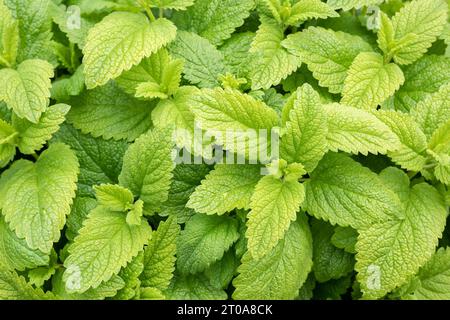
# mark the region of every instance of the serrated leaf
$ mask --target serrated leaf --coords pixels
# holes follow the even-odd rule
[[[19,41],[19,34],[18,23],[12,16],[9,10],[1,0],[0,3],[0,65],[4,65],[9,66],[13,65],[16,61],[18,51]]]
[[[155,0],[151,2],[153,2],[153,6],[163,9],[186,10],[185,9],[194,4],[194,0]]]
[[[211,215],[214,214],[222,215],[235,209],[249,209],[250,199],[253,193],[255,187],[261,177],[261,167],[257,165],[229,165],[223,164],[221,165],[216,165],[215,169],[210,172],[190,197],[187,206],[197,212]]]
[[[33,250],[29,248],[25,240],[17,237],[17,236],[9,227],[2,216],[0,216],[0,258],[3,267],[9,270],[17,270],[22,271],[28,268],[31,269],[40,266],[46,266],[49,262],[49,256],[38,250]]]
[[[272,85],[276,85],[301,66],[301,62],[299,58],[289,53],[286,49],[281,46],[281,43],[284,38],[284,30],[276,21],[265,18],[261,18],[261,24],[252,43],[250,51],[254,56],[252,63],[251,77],[253,90],[264,89],[269,89]]]
[[[413,186],[410,190],[408,200],[404,205],[404,219],[396,219],[375,223],[359,230],[359,235],[356,247],[357,253],[356,257],[357,261],[355,269],[358,273],[357,277],[365,298],[373,299],[382,297],[390,291],[403,284],[423,266],[432,256],[446,223],[447,212],[442,196],[431,186],[425,183],[421,183]]]
[[[92,186],[107,183],[117,183],[122,165],[122,159],[128,147],[128,143],[125,141],[104,140],[100,138],[95,138],[90,135],[83,134],[72,126],[68,124],[63,124],[60,129],[55,135],[52,142],[62,142],[70,146],[76,154],[80,164],[80,173],[78,181],[78,186],[77,195],[94,197]]]
[[[31,154],[38,150],[42,149],[43,146],[59,128],[61,124],[65,121],[65,115],[70,111],[70,106],[63,104],[58,104],[53,106],[52,106],[45,111],[37,123],[32,123],[27,120],[18,118],[13,115],[12,123],[19,134],[17,141],[17,145],[20,151],[24,154]]]
[[[0,299],[3,300],[55,300],[56,298],[53,294],[49,293],[45,293],[40,289],[36,289],[29,284],[23,277],[18,275],[15,271],[8,271],[0,268]]]
[[[376,53],[368,52],[363,52],[356,57],[349,69],[347,78],[345,79],[341,103],[358,108],[369,110],[373,110],[396,92],[404,82],[404,76],[402,71],[396,64],[390,63],[385,63],[382,56]]]
[[[324,106],[327,115],[328,123],[328,132],[327,137],[329,149],[336,152],[339,150],[355,154],[360,153],[366,156],[368,153],[379,154],[385,154],[389,151],[398,149],[399,145],[399,140],[389,126],[385,124],[370,113],[363,110],[334,103]]]
[[[404,68],[405,82],[404,84],[395,95],[392,102],[395,109],[400,111],[407,112],[413,109],[416,104],[426,99],[429,94],[432,94],[439,90],[440,87],[450,82],[450,58],[442,56],[430,55],[429,56],[425,56],[413,64]]]
[[[203,274],[196,274],[194,275],[191,274],[187,275],[177,275],[176,274],[169,287],[164,293],[168,299],[175,300],[227,300],[227,295],[225,291],[212,285],[207,277]]]
[[[17,70],[7,68],[0,70],[0,99],[6,102],[7,106],[15,112],[19,117],[24,118],[34,123],[38,122],[42,114],[46,109],[49,103],[51,85],[50,80],[54,75],[52,66],[46,61],[34,59],[22,62],[17,68]]]
[[[184,77],[193,84],[197,85],[201,88],[212,88],[219,85],[218,76],[225,73],[225,67],[223,55],[206,39],[192,32],[178,31],[176,40],[169,47],[170,51],[174,56],[185,60],[184,69]]]
[[[125,282],[125,286],[118,291],[114,298],[116,300],[130,300],[136,297],[140,290],[141,282],[139,279],[139,277],[142,273],[144,269],[144,252],[142,251],[129,263],[120,271],[118,275]]]
[[[251,210],[248,217],[246,237],[248,240],[248,250],[254,259],[259,259],[270,252],[284,236],[292,221],[296,220],[296,215],[305,197],[305,190],[303,185],[297,181],[283,181],[271,175],[262,178],[258,183],[252,196],[250,206]]]
[[[225,216],[209,216],[201,214],[197,214],[187,221],[185,228],[181,233],[177,240],[177,270],[184,274],[203,272],[213,263],[221,259],[224,254],[239,237],[237,220],[233,218]]]
[[[119,177],[119,183],[130,190],[136,196],[145,202],[145,210],[149,213],[156,212],[167,199],[173,172],[175,165],[172,159],[172,153],[173,145],[171,131],[167,129],[154,128],[154,129],[143,135],[135,141],[135,143],[129,147],[124,157],[122,171]]]
[[[328,223],[318,220],[313,220],[311,228],[313,236],[313,270],[315,278],[318,282],[325,282],[334,279],[338,279],[343,277],[353,271],[354,265],[354,256],[341,249],[336,248],[332,243],[331,239],[334,233],[334,228]]]
[[[403,168],[416,171],[421,170],[426,161],[424,154],[427,147],[427,142],[426,137],[410,115],[393,111],[384,111],[380,110],[373,113],[376,117],[388,126],[397,136],[400,141],[400,148],[388,152],[388,155],[392,160]]]
[[[361,38],[344,32],[329,30],[318,27],[310,27],[300,32],[290,35],[282,43],[283,47],[293,54],[299,57],[301,61],[307,64],[308,68],[323,87],[327,87],[331,93],[340,93],[344,86],[344,80],[346,79],[348,70],[359,53],[366,51],[372,51],[372,47]]]
[[[124,212],[130,209],[129,205],[133,204],[134,200],[133,194],[127,189],[118,185],[107,184],[103,184],[98,186],[94,186],[95,195],[99,205],[103,206],[107,208],[112,211]]]
[[[161,291],[163,291],[167,289],[173,276],[175,266],[177,247],[177,241],[180,231],[180,226],[178,225],[176,217],[171,216],[165,222],[161,222],[157,230],[153,233],[152,238],[144,252],[144,267],[143,272],[140,278],[143,286],[149,287],[153,287]]]
[[[179,59],[172,59],[166,49],[162,49],[147,58],[143,59],[139,65],[132,67],[129,71],[125,71],[117,80],[118,85],[128,93],[137,97],[150,99],[155,98],[159,98],[166,99],[177,91],[180,83],[183,66],[183,61]]]
[[[45,253],[49,253],[53,245],[60,237],[60,231],[66,223],[66,217],[70,212],[70,206],[75,195],[77,177],[79,170],[78,161],[73,151],[63,144],[54,144],[42,153],[36,163],[25,160],[18,161],[7,171],[3,174],[0,183],[1,194],[0,199],[0,205],[6,220],[19,237],[24,238],[31,249],[38,249]]]
[[[329,17],[339,17],[339,14],[333,10],[333,8],[325,3],[319,0],[300,0],[292,6],[290,15],[285,24],[291,25],[295,25],[303,22],[310,19],[325,19]]]
[[[376,5],[381,3],[385,0],[327,0],[327,4],[332,7],[336,9],[340,9],[347,10],[355,8],[359,9],[360,8],[364,6]]]
[[[418,284],[411,292],[402,296],[403,299],[414,300],[450,300],[450,283],[449,279],[450,273],[450,249],[448,248],[439,248],[433,256],[420,270],[410,283],[414,282]]]
[[[84,55],[83,62],[87,88],[90,89],[106,84],[109,80],[117,78],[124,71],[128,70],[134,65],[138,64],[144,57],[148,57],[162,47],[174,40],[176,35],[176,28],[171,21],[163,18],[150,22],[146,16],[142,14],[126,12],[114,12],[106,17],[91,29],[86,40],[86,44],[83,50]]]
[[[77,196],[74,200],[70,214],[67,218],[65,235],[69,240],[73,241],[77,235],[90,211],[94,209],[97,205],[97,201],[95,199],[88,197],[81,197]]]
[[[328,149],[327,138],[327,116],[322,107],[318,93],[310,86],[305,84],[296,91],[296,99],[291,110],[287,104],[283,110],[283,115],[287,114],[286,130],[280,146],[280,154],[282,158],[291,163],[296,162],[304,164],[306,172],[313,171],[317,164]]]
[[[151,236],[151,229],[146,220],[142,218],[140,225],[129,225],[126,221],[126,215],[121,212],[114,212],[102,206],[98,206],[88,214],[88,216],[73,243],[69,248],[70,254],[64,262],[66,269],[63,276],[66,290],[70,292],[84,293],[90,288],[96,288],[103,282],[108,280],[114,275],[142,250],[145,244],[147,244]],[[95,268],[91,267],[95,264]]]
[[[83,66],[80,66],[71,77],[67,78],[58,79],[52,83],[51,94],[51,98],[59,102],[67,102],[71,97],[75,96],[80,95],[85,88],[85,82],[83,70]]]
[[[358,233],[356,230],[350,227],[344,227],[336,226],[334,232],[330,240],[332,244],[336,247],[344,250],[349,253],[356,253],[355,249],[355,245],[357,241]]]
[[[431,138],[432,134],[444,123],[450,119],[450,104],[447,102],[450,101],[450,84],[445,84],[438,91],[430,95],[411,109],[411,114],[417,123],[418,123],[428,139]]]
[[[193,215],[196,214],[194,210],[187,207],[186,205],[189,200],[190,196],[212,168],[204,164],[194,165],[196,164],[178,164],[173,172],[174,176],[170,187],[168,200],[162,204],[161,208],[160,215],[164,216],[169,215],[176,215],[179,223],[183,223]]]
[[[151,102],[146,102],[137,100],[123,92],[116,84],[111,82],[103,87],[84,92],[82,95],[75,97],[68,102],[72,107],[67,117],[68,122],[81,131],[86,134],[90,134],[95,137],[102,137],[105,139],[113,139],[117,140],[124,139],[132,141],[150,129],[151,125],[151,111],[154,106]]]
[[[221,288],[226,289],[229,285],[235,274],[237,268],[240,264],[238,257],[236,257],[233,250],[228,250],[224,255],[222,259],[213,264],[205,271],[205,275],[210,279],[210,283],[217,288]]]
[[[177,25],[182,29],[194,32],[202,37],[208,39],[214,45],[220,45],[224,40],[228,39],[237,27],[241,26],[246,18],[250,15],[250,11],[254,5],[254,0],[196,0],[193,6],[189,7],[187,11],[183,12],[179,12],[175,15],[174,19]]]
[[[237,33],[233,34],[231,38],[224,42],[224,43],[219,49],[222,54],[224,58],[225,64],[230,71],[238,77],[247,76],[251,68],[251,64],[250,66],[252,56],[249,52],[250,48],[255,36],[255,34],[251,32],[245,32],[241,33]]]
[[[312,243],[311,232],[306,217],[302,215],[294,222],[293,222],[282,240],[266,255],[260,259],[253,259],[250,253],[246,253],[242,259],[242,263],[238,270],[239,275],[233,280],[233,285],[236,289],[233,294],[233,298],[239,300],[251,300],[292,299],[296,297],[300,288],[305,281],[312,266]]]
[[[415,0],[405,5],[392,19],[393,28],[395,31],[394,39],[400,39],[410,33],[417,35],[414,41],[409,42],[407,46],[405,46],[394,55],[394,60],[400,64],[411,64],[421,57],[442,32],[447,21],[447,15],[448,7],[444,0]]]
[[[388,221],[402,216],[402,208],[398,196],[392,191],[388,189],[376,174],[345,155],[329,153],[325,156],[314,172],[310,174],[311,179],[305,183],[306,191],[306,198],[303,207],[307,212],[315,217],[344,227],[350,226],[356,229],[375,222]]]

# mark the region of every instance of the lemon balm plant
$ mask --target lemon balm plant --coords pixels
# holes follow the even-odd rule
[[[149,0],[0,0],[0,299],[450,299],[450,227],[446,225],[450,200],[450,112],[449,1],[441,0]]]

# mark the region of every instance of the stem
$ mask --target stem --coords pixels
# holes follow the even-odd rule
[[[152,12],[151,9],[148,4],[145,0],[137,0],[138,4],[145,10],[147,15],[152,23],[153,22],[156,20],[155,17]]]
[[[414,178],[419,172],[415,171],[409,171],[407,174],[410,180]]]
[[[437,163],[435,162],[433,163],[431,163],[424,165],[423,169],[432,169],[436,167],[437,165]]]
[[[159,14],[158,18],[163,18],[164,16],[164,9],[163,8],[159,8]]]
[[[36,160],[40,159],[39,158],[39,157],[36,153],[36,152],[30,155]]]

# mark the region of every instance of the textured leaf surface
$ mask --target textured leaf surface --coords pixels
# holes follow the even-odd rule
[[[344,80],[346,79],[348,70],[359,53],[365,51],[372,51],[372,47],[359,37],[342,32],[337,32],[318,27],[309,27],[301,32],[290,35],[283,41],[282,45],[290,52],[299,57],[301,61],[307,64],[308,68],[319,82],[321,86],[329,88],[331,93],[340,93],[344,86]]]
[[[0,183],[1,194],[0,199],[0,205],[6,220],[20,238],[25,238],[30,248],[40,250],[45,253],[49,253],[54,243],[60,239],[60,231],[65,225],[66,217],[70,212],[70,207],[75,194],[77,177],[79,169],[78,161],[73,151],[63,144],[55,144],[43,152],[35,164],[26,160],[18,161],[7,171],[3,174]]]
[[[386,188],[382,181],[377,175],[345,155],[332,153],[326,155],[317,168],[311,175],[311,180],[305,183],[306,191],[306,199],[304,205],[305,210],[319,219],[328,221],[332,224],[337,224],[341,226],[350,226],[357,229],[373,222],[391,220],[402,215],[400,201],[394,192]]]
[[[66,270],[63,276],[63,280],[67,291],[81,293],[85,292],[90,288],[96,288],[103,282],[108,280],[137,255],[149,241],[151,234],[151,229],[146,221],[143,218],[140,225],[129,225],[126,221],[126,215],[121,212],[114,212],[101,206],[99,206],[92,210],[89,214],[73,243],[69,249],[70,254],[64,263]]]
[[[246,253],[242,259],[242,263],[238,270],[239,275],[234,279],[233,284],[236,289],[233,295],[233,299],[246,300],[292,299],[296,297],[300,288],[305,281],[312,266],[312,243],[311,232],[306,217],[301,215],[296,222],[292,223],[284,238],[266,255],[260,259],[253,259],[250,253]]]
[[[141,14],[125,12],[116,12],[107,16],[99,23],[94,26],[89,32],[84,49],[84,58],[86,83],[88,90],[105,84],[111,79],[115,79],[124,71],[128,70],[134,65],[138,64],[144,57],[148,57],[159,49],[175,39],[176,33],[176,29],[172,22],[163,18],[150,22],[147,17]]]
[[[260,172],[261,168],[257,165],[224,165],[217,165],[214,170],[210,172],[190,197],[187,206],[200,213],[211,214],[218,214],[220,215],[235,209],[249,209],[250,199],[253,193],[255,187],[261,177]]]
[[[53,67],[47,61],[34,59],[25,61],[18,66],[16,71],[8,68],[0,70],[0,100],[5,101],[9,108],[13,110],[19,117],[24,118],[34,123],[37,123],[41,115],[46,109],[48,105],[50,96],[50,89],[51,85],[50,80],[53,76]]]
[[[368,110],[376,109],[376,107],[382,103],[396,92],[404,82],[404,76],[402,70],[395,64],[391,63],[387,64],[383,61],[383,57],[376,53],[363,52],[358,55],[353,62],[348,71],[348,76],[345,80],[343,91],[342,93],[343,97],[341,101],[344,104],[355,107]]]

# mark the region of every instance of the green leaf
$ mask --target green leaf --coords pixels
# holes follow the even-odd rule
[[[17,270],[22,271],[28,268],[29,269],[41,266],[46,266],[49,262],[49,256],[38,250],[33,250],[29,248],[25,240],[17,237],[17,236],[9,227],[2,216],[0,216],[0,259],[2,262],[2,267],[11,270]]]
[[[172,159],[172,154],[173,144],[170,130],[155,128],[137,139],[134,144],[129,147],[124,157],[122,171],[119,177],[119,183],[130,190],[136,196],[145,202],[145,209],[149,214],[159,210],[162,203],[167,200],[173,171],[175,165]]]
[[[51,44],[52,32],[52,23],[50,13],[50,8],[51,0],[4,0],[4,2],[11,11],[13,18],[18,21],[19,33],[19,47],[18,51],[17,62],[20,63],[30,59],[40,59],[50,61],[52,65],[56,65],[56,58]]]
[[[186,222],[185,228],[181,233],[177,240],[177,270],[183,274],[203,272],[213,263],[221,259],[224,254],[239,237],[237,220],[226,216],[209,216],[201,214],[196,214],[191,219]]]
[[[200,36],[209,40],[214,45],[219,45],[231,36],[235,30],[243,24],[245,19],[249,16],[254,4],[254,0],[196,0],[193,6],[189,7],[186,12],[176,12],[174,19],[177,25],[182,29],[194,32]]]
[[[354,229],[350,227],[344,227],[336,226],[334,232],[330,240],[333,245],[338,248],[342,249],[347,252],[350,253],[356,253],[355,249],[356,241],[357,243],[358,232]]]
[[[325,156],[314,172],[310,174],[311,179],[305,183],[306,191],[306,198],[303,207],[307,212],[315,217],[344,227],[350,226],[356,229],[375,222],[389,221],[402,216],[402,207],[396,194],[387,188],[383,182],[376,174],[345,155],[329,153]]]
[[[445,84],[438,91],[429,96],[412,108],[411,113],[417,123],[418,123],[428,139],[432,136],[435,131],[444,123],[450,119],[450,104],[447,102],[450,101],[450,84]]]
[[[249,52],[250,48],[255,36],[255,34],[251,32],[244,32],[242,33],[237,33],[233,34],[231,38],[224,42],[224,43],[219,49],[223,55],[225,63],[228,69],[234,74],[238,77],[245,76],[246,78],[251,68],[251,62],[252,56]]]
[[[404,82],[404,76],[402,70],[396,64],[390,63],[385,63],[382,56],[376,53],[368,52],[363,52],[356,57],[349,69],[347,78],[345,79],[341,103],[358,108],[369,110],[373,110],[396,92]]]
[[[404,68],[405,82],[404,84],[395,95],[392,100],[393,107],[397,110],[401,111],[408,112],[418,103],[426,99],[429,94],[432,94],[439,90],[440,87],[450,82],[450,58],[442,56],[430,55],[429,56],[425,56],[413,64]]]
[[[417,275],[410,282],[410,284],[416,283],[418,284],[413,291],[401,297],[404,299],[413,300],[450,300],[450,283],[449,279],[450,273],[450,249],[448,248],[439,248],[430,260],[422,267]]]
[[[191,102],[191,109],[196,118],[196,121],[201,122],[203,129],[208,131],[214,135],[219,144],[225,144],[225,149],[238,153],[247,155],[250,153],[253,155],[260,153],[252,153],[256,150],[266,148],[269,143],[265,143],[260,140],[266,139],[272,128],[276,127],[279,121],[277,113],[266,104],[236,90],[228,89],[223,90],[218,88],[216,89],[203,89],[199,94],[192,97]],[[239,133],[230,138],[226,138],[226,134],[227,130],[234,130]],[[245,133],[250,132],[256,135],[245,137]],[[267,130],[266,134],[260,132],[260,130]],[[244,144],[243,149],[239,146]]]
[[[224,255],[222,259],[218,261],[213,264],[205,271],[205,275],[210,279],[210,283],[214,286],[220,288],[227,289],[236,272],[237,268],[240,264],[240,260],[235,255],[234,250],[228,250]]]
[[[91,29],[86,40],[86,44],[83,50],[84,55],[83,62],[87,88],[90,89],[106,84],[109,80],[117,78],[124,71],[128,70],[134,65],[138,64],[143,58],[148,57],[162,47],[174,40],[176,35],[176,28],[171,21],[163,18],[150,22],[146,16],[142,14],[126,12],[114,12],[106,17]]]
[[[0,70],[0,99],[6,102],[7,106],[15,112],[20,118],[24,118],[34,123],[38,122],[42,114],[46,109],[49,103],[51,85],[50,80],[54,75],[52,66],[46,61],[34,59],[22,62],[17,68],[17,70],[9,69],[4,69]]]
[[[114,212],[102,206],[98,206],[88,214],[88,216],[73,243],[69,248],[70,254],[64,262],[66,270],[63,276],[65,287],[68,292],[76,292],[81,293],[85,292],[90,288],[96,288],[103,282],[108,280],[137,255],[149,241],[151,234],[151,229],[145,219],[141,218],[141,225],[129,225],[126,220],[126,215],[121,212]]]
[[[318,220],[313,220],[312,224],[313,244],[313,270],[315,278],[318,282],[325,282],[334,279],[338,279],[345,276],[354,270],[354,260],[353,255],[350,254],[341,249],[336,248],[332,243],[331,239],[334,233],[334,228],[328,223]]]
[[[180,228],[175,217],[169,217],[165,222],[161,222],[157,230],[153,232],[152,238],[144,252],[144,267],[143,272],[140,278],[143,286],[156,288],[162,291],[167,289],[174,274],[176,257],[175,256],[177,249],[177,239],[180,232]]]
[[[446,223],[447,211],[442,196],[431,186],[425,183],[420,183],[413,186],[409,192],[408,199],[404,204],[404,219],[396,219],[381,221],[360,229],[356,249],[357,253],[356,257],[357,261],[355,269],[358,273],[357,277],[365,298],[374,299],[383,297],[387,293],[406,282],[412,276],[418,272],[419,268],[425,264],[433,255]]]
[[[77,235],[90,211],[94,209],[97,205],[97,201],[95,199],[87,197],[81,197],[77,196],[74,200],[70,214],[67,218],[65,235],[68,239],[72,241]]]
[[[348,70],[359,53],[366,51],[372,51],[371,46],[358,36],[351,35],[343,32],[330,30],[318,27],[310,27],[300,32],[289,35],[281,44],[291,53],[299,57],[301,61],[307,64],[308,68],[319,82],[321,86],[328,88],[331,93],[340,93],[343,89]]]
[[[55,300],[56,298],[53,294],[49,293],[45,293],[40,289],[35,289],[31,284],[27,283],[23,277],[18,275],[15,271],[8,271],[0,268],[0,300]]]
[[[42,153],[36,163],[25,160],[18,161],[7,171],[3,174],[0,183],[0,203],[5,219],[20,238],[25,238],[29,248],[38,249],[45,253],[49,253],[54,243],[60,239],[60,231],[65,225],[66,217],[70,212],[70,207],[75,194],[77,177],[79,170],[78,161],[73,151],[63,144],[54,144]]]
[[[10,66],[15,64],[17,56],[19,43],[19,34],[18,23],[12,16],[9,10],[1,0],[0,3],[0,65]]]
[[[13,126],[6,122],[0,119],[0,168],[5,166],[14,158],[16,151],[16,145],[17,141],[18,133]]]
[[[131,262],[119,272],[119,277],[122,278],[125,283],[124,287],[120,289],[114,297],[114,299],[119,300],[130,300],[136,297],[140,289],[141,283],[139,277],[142,273],[144,269],[144,254],[142,250]]]
[[[42,149],[45,144],[59,128],[61,124],[65,121],[65,115],[70,111],[70,106],[63,104],[58,104],[53,106],[52,106],[44,112],[39,120],[36,124],[24,119],[21,119],[13,115],[12,123],[19,134],[17,142],[17,145],[22,154],[31,154],[38,150]]]
[[[151,111],[154,105],[150,102],[139,101],[125,93],[112,82],[104,86],[93,90],[87,91],[81,95],[73,98],[68,102],[72,107],[67,117],[68,122],[81,131],[86,134],[90,134],[96,137],[102,137],[107,140],[112,138],[116,140],[125,139],[132,141],[150,129],[151,125]]]
[[[325,19],[329,17],[339,17],[339,14],[333,10],[333,8],[319,0],[300,0],[292,6],[290,15],[285,24],[291,25],[295,25],[303,22],[310,19]]]
[[[286,49],[281,46],[281,43],[284,38],[284,30],[276,21],[265,18],[261,18],[261,24],[252,43],[250,51],[254,56],[252,64],[252,68],[251,77],[253,90],[264,89],[269,89],[272,85],[276,85],[301,66],[301,62],[299,58],[289,53]]]
[[[118,182],[118,177],[120,173],[122,165],[122,159],[128,147],[128,143],[122,140],[118,141],[109,140],[109,141],[83,134],[72,126],[68,124],[63,124],[58,132],[54,136],[52,141],[57,142],[62,142],[68,145],[75,152],[80,164],[80,174],[78,180],[78,186],[77,195],[94,197],[92,186],[109,183],[114,184]]]
[[[225,73],[225,67],[223,55],[206,39],[194,33],[183,31],[178,31],[176,39],[169,47],[170,51],[174,56],[185,60],[184,67],[184,78],[186,79],[191,83],[197,85],[201,88],[205,87],[208,88],[219,86],[218,76]]]
[[[400,148],[395,149],[388,152],[388,155],[392,160],[403,168],[415,171],[420,171],[425,164],[426,160],[424,153],[427,147],[427,141],[426,137],[412,117],[408,114],[392,111],[384,111],[380,110],[373,113],[376,117],[389,127],[397,136],[400,141]]]
[[[168,289],[164,292],[168,299],[175,300],[227,300],[227,295],[225,291],[212,285],[207,277],[203,274],[198,274],[194,275],[188,274],[190,275],[176,275],[172,281]]]
[[[85,82],[83,70],[83,66],[80,66],[71,77],[67,78],[58,79],[52,83],[51,94],[51,98],[59,102],[67,102],[71,97],[75,96],[80,95],[85,88]]]
[[[125,71],[117,80],[117,83],[128,93],[137,97],[150,99],[155,98],[160,98],[165,99],[174,94],[177,90],[179,86],[181,78],[181,74],[183,67],[183,61],[179,59],[172,59],[169,55],[166,49],[162,49],[149,57],[142,60],[140,64],[131,68],[129,71]]]
[[[153,6],[163,9],[186,10],[185,9],[194,4],[194,0],[155,0],[153,1],[152,1],[154,5]]]
[[[281,157],[290,163],[296,162],[304,164],[306,172],[312,172],[328,149],[327,138],[327,116],[322,107],[319,94],[309,85],[305,84],[296,91],[296,100],[293,105],[293,108],[289,110],[286,105],[283,110],[283,115],[287,114],[288,120],[286,124],[286,129],[280,147],[280,151]]]
[[[249,252],[244,255],[241,266],[237,269],[239,274],[233,281],[233,285],[236,289],[233,294],[233,299],[242,300],[251,300],[294,299],[298,294],[299,290],[305,281],[312,266],[312,254],[313,254],[311,233],[305,215],[300,215],[296,222],[292,223],[284,238],[266,255],[260,259],[254,259]]]
[[[123,212],[129,210],[134,201],[133,194],[127,189],[118,185],[104,184],[98,186],[94,186],[95,195],[97,199],[99,205],[103,206],[108,209],[112,211]]]
[[[173,172],[174,177],[173,178],[169,192],[168,200],[162,204],[160,214],[161,216],[174,215],[176,216],[179,223],[183,223],[193,215],[196,214],[194,210],[187,207],[186,205],[191,195],[195,190],[211,169],[210,167],[204,164],[194,165],[196,164],[178,164]]]
[[[399,144],[399,140],[390,128],[372,114],[364,110],[333,103],[324,107],[328,120],[328,133],[327,137],[329,149],[335,152],[339,150],[355,154],[360,153],[366,156],[368,153],[379,154],[385,154],[389,151],[398,149]]]
[[[350,10],[351,9],[356,8],[358,9],[364,6],[376,5],[381,3],[385,0],[327,0],[327,4],[332,7],[336,9]]]
[[[394,39],[398,40],[410,33],[414,33],[417,37],[406,46],[394,54],[394,61],[401,64],[410,64],[414,62],[422,56],[442,32],[447,21],[448,13],[448,7],[444,0],[415,0],[405,5],[392,19],[393,28],[395,31]]]
[[[250,205],[251,210],[248,217],[246,237],[248,240],[248,250],[254,259],[258,259],[269,253],[277,244],[279,240],[283,238],[291,223],[296,219],[296,215],[305,197],[305,191],[304,186],[295,180],[287,181],[283,181],[271,175],[262,178],[256,186]]]
[[[186,206],[193,209],[197,212],[211,215],[214,214],[222,215],[235,209],[249,209],[250,199],[253,193],[255,187],[261,177],[261,167],[257,165],[229,165],[223,164],[221,165],[216,165],[215,169],[210,172],[190,197]]]

